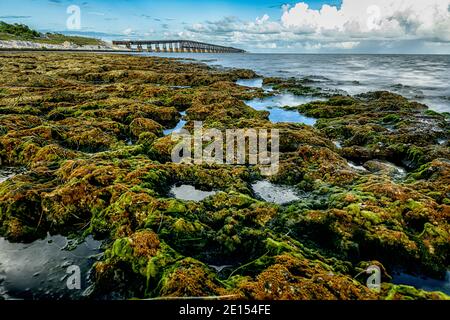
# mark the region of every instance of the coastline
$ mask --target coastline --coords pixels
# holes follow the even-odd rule
[[[63,43],[59,44],[55,44],[42,42],[31,41],[17,40],[0,40],[0,51],[59,51],[64,52],[68,51],[83,52],[106,52],[110,51],[114,52],[117,51],[130,52],[132,51],[116,46],[114,46],[105,42],[102,42],[97,45],[78,45],[67,41]]]
[[[450,201],[447,197],[450,153],[447,146],[439,144],[440,139],[448,139],[449,122],[443,114],[428,112],[425,106],[388,92],[369,93],[354,97],[330,94],[293,79],[263,78],[263,84],[274,91],[236,85],[237,80],[257,78],[252,70],[221,70],[198,63],[179,63],[176,59],[122,55],[87,55],[68,49],[72,53],[59,63],[62,53],[0,53],[0,59],[4,59],[0,84],[0,164],[10,167],[25,167],[26,171],[9,178],[0,184],[0,235],[12,241],[32,241],[50,232],[81,237],[92,235],[104,240],[104,257],[93,268],[96,287],[92,297],[107,297],[113,293],[108,285],[116,273],[147,286],[118,287],[118,294],[125,298],[179,297],[231,294],[243,299],[449,299],[442,293],[433,293],[390,283],[390,273],[399,270],[436,276],[446,271],[450,249],[448,241]],[[170,162],[171,139],[162,132],[177,126],[182,119],[186,120],[185,128],[192,130],[194,121],[203,121],[206,127],[221,129],[255,127],[281,130],[281,171],[269,181],[274,185],[285,185],[300,195],[297,200],[281,204],[268,202],[251,186],[265,179],[251,167],[237,166],[175,165]],[[288,109],[318,120],[314,127],[298,123],[276,123],[270,120],[270,109],[256,110],[243,102],[276,96],[285,92],[321,99]],[[181,200],[168,194],[168,189],[181,184],[216,193],[200,201]],[[370,264],[379,266],[384,273],[381,291],[377,293],[367,288],[363,278],[356,278]]]

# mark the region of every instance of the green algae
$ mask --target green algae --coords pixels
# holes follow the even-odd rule
[[[449,126],[445,115],[429,111],[424,106],[388,92],[373,92],[354,97],[328,94],[306,80],[264,79],[264,84],[295,94],[330,98],[291,108],[319,119],[315,127],[292,124],[272,124],[267,114],[248,107],[243,101],[264,96],[263,90],[237,86],[235,80],[257,76],[250,70],[217,70],[202,64],[179,62],[170,59],[112,55],[54,54],[5,54],[1,56],[0,93],[0,165],[25,166],[27,171],[0,184],[0,235],[15,241],[29,241],[44,236],[47,232],[89,234],[107,239],[105,254],[95,268],[95,297],[141,298],[230,295],[242,299],[448,299],[445,295],[390,284],[387,273],[399,268],[437,276],[449,268],[449,184],[450,171],[448,147],[436,144],[438,139],[448,138]],[[171,137],[163,137],[163,129],[174,128],[182,111],[186,111],[187,129],[192,131],[193,121],[202,120],[206,128],[260,128],[281,130],[280,170],[270,182],[290,185],[306,196],[286,206],[279,206],[256,200],[250,185],[261,178],[256,167],[217,165],[180,165],[170,163]],[[198,203],[170,198],[169,189],[175,184],[190,184],[202,190],[218,190],[216,194]],[[405,178],[398,179],[384,172],[361,172],[348,167],[348,159],[372,168],[380,160],[404,166],[409,170]],[[378,293],[368,289],[360,273],[375,261],[384,270],[382,291]],[[342,141],[343,149],[337,149],[332,141]]]

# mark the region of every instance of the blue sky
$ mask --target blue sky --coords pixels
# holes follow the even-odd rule
[[[0,5],[0,19],[9,23],[18,22],[26,24],[40,31],[47,31],[91,35],[95,35],[106,40],[135,38],[144,39],[184,38],[221,44],[230,44],[255,52],[315,52],[414,53],[450,53],[450,0],[308,0],[300,1],[260,0],[247,1],[229,0],[210,1],[202,0],[130,0],[118,1],[96,0],[29,0],[7,1],[1,0]],[[81,24],[79,30],[68,30],[66,22],[69,16],[66,11],[70,5],[78,5],[81,11]]]

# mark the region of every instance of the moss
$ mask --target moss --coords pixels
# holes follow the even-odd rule
[[[327,101],[318,101],[290,108],[320,119],[314,128],[298,124],[269,122],[267,113],[252,109],[242,101],[265,96],[263,90],[235,85],[236,79],[256,77],[250,70],[219,70],[203,64],[152,57],[42,53],[3,53],[0,77],[0,165],[25,166],[24,172],[0,184],[0,234],[16,241],[30,241],[50,233],[92,235],[105,239],[105,254],[96,265],[94,298],[138,298],[225,295],[243,299],[371,299],[396,298],[432,299],[440,295],[396,288],[384,282],[381,294],[369,290],[354,277],[375,259],[386,273],[398,268],[434,276],[448,269],[449,258],[448,190],[450,169],[448,148],[436,142],[448,138],[449,128],[445,116],[428,111],[425,106],[388,92],[372,92],[353,97],[333,94],[317,88],[311,79],[264,79],[264,83],[296,94],[327,97]],[[171,164],[171,151],[175,142],[161,130],[174,127],[180,119],[180,111],[185,111],[186,129],[193,130],[193,121],[202,120],[207,128],[260,128],[280,130],[280,164],[278,173],[270,178],[271,183],[287,184],[302,194],[301,199],[283,207],[255,199],[251,184],[261,179],[258,166]],[[200,203],[169,198],[169,189],[176,184],[190,184],[199,189],[218,192]],[[389,171],[387,160],[410,171],[405,178]],[[348,159],[365,166],[369,171],[355,170],[349,166]],[[336,148],[332,141],[340,141],[343,148]]]
[[[389,114],[381,119],[382,122],[385,123],[396,123],[400,121],[401,121],[401,117],[395,114]]]
[[[247,297],[254,299],[287,300],[313,300],[320,299],[324,300],[345,299],[350,299],[357,297],[360,299],[375,299],[376,295],[367,288],[349,278],[334,273],[329,270],[323,269],[320,265],[292,255],[282,255],[275,257],[275,263],[257,276],[255,280],[247,278],[241,280],[238,285]]]
[[[181,201],[174,199],[173,199],[167,202],[167,204],[166,213],[182,213],[186,212],[187,209],[184,203]]]
[[[415,146],[409,148],[407,154],[409,159],[414,162],[417,166],[423,165],[425,162],[424,157],[424,153],[422,149],[417,147],[413,147]]]

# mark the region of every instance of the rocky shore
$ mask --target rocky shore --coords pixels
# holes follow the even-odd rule
[[[371,92],[354,97],[320,89],[309,82],[295,79],[265,78],[261,88],[237,85],[237,80],[258,78],[252,70],[215,69],[199,63],[161,58],[124,55],[93,55],[77,53],[0,53],[0,169],[6,172],[0,182],[0,236],[11,242],[29,242],[45,238],[48,233],[81,239],[91,236],[103,243],[101,259],[93,265],[90,299],[224,296],[237,299],[450,299],[444,292],[431,292],[393,282],[393,274],[398,272],[443,279],[450,266],[450,115],[432,112],[426,106],[389,92]],[[268,179],[262,176],[257,166],[172,164],[170,154],[175,143],[166,131],[179,125],[181,120],[187,130],[193,130],[193,121],[202,121],[206,128],[260,128],[280,130],[280,171]],[[312,102],[282,109],[316,119],[315,125],[270,121],[270,111],[252,109],[245,101],[270,97],[282,93],[310,97]],[[380,291],[368,289],[366,268],[377,265],[382,272]],[[183,184],[201,191],[206,196],[187,201],[170,190]],[[289,194],[286,202],[263,196],[265,188],[274,194]]]
[[[66,50],[77,51],[127,51],[126,49],[120,48],[104,42],[98,45],[78,45],[67,41],[61,44],[56,44],[40,42],[33,41],[17,40],[0,40],[0,50],[61,50],[68,51]]]

